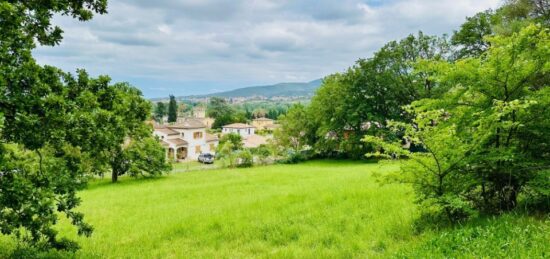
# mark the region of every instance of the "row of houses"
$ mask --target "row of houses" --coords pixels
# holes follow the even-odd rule
[[[155,124],[153,134],[157,136],[166,150],[167,158],[175,161],[196,160],[201,153],[210,153],[215,154],[217,147],[219,143],[219,139],[217,135],[206,133],[209,126],[204,123],[204,118],[188,118],[179,120],[173,124]],[[267,143],[267,137],[261,136],[256,134],[257,129],[269,130],[276,127],[273,120],[265,118],[260,118],[253,121],[252,125],[241,123],[237,123],[226,125],[222,127],[222,134],[236,133],[242,136],[244,147],[251,148]]]

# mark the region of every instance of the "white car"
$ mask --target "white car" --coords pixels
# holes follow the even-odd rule
[[[204,154],[200,154],[198,158],[198,161],[205,164],[210,164],[214,163],[214,159],[215,159],[214,155],[213,155],[209,153],[202,153]]]

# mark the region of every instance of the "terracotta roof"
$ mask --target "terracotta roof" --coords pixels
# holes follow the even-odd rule
[[[217,136],[215,135],[210,134],[206,134],[206,142],[218,141],[219,140]]]
[[[228,128],[241,129],[254,128],[256,127],[247,124],[239,123],[235,123],[231,124],[223,126],[223,128]]]
[[[171,144],[173,144],[177,146],[188,145],[188,142],[182,139],[178,138],[176,139],[170,139],[164,140],[167,142]]]
[[[273,121],[273,120],[268,118],[262,117],[263,118],[257,118],[253,120],[255,121]]]
[[[154,130],[158,132],[159,132],[169,135],[179,135],[180,133],[171,129],[167,128],[155,128]]]
[[[169,128],[178,129],[193,129],[206,128],[206,127],[201,121],[193,119],[189,119],[181,123],[178,123],[171,125],[166,126]]]

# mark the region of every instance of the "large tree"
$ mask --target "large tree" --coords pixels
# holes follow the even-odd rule
[[[53,67],[37,65],[31,53],[37,43],[44,45],[56,45],[62,40],[62,29],[51,25],[51,17],[55,14],[71,16],[83,21],[91,19],[94,13],[106,13],[106,0],[60,1],[30,1],[1,1],[0,6],[0,188],[0,231],[4,234],[12,234],[33,244],[48,248],[75,248],[74,243],[64,240],[59,240],[53,226],[57,221],[58,213],[65,214],[78,229],[78,234],[89,235],[92,230],[91,226],[85,223],[81,213],[73,211],[80,201],[75,192],[84,186],[86,176],[90,171],[90,157],[88,151],[94,139],[71,135],[71,131],[90,131],[86,124],[94,120],[94,112],[98,106],[95,95],[98,89]]]
[[[31,245],[43,248],[72,249],[77,248],[76,243],[63,239],[59,240],[54,226],[58,221],[59,216],[64,215],[76,226],[80,235],[91,235],[92,227],[84,222],[82,213],[74,211],[81,201],[75,193],[86,185],[86,181],[91,174],[103,172],[109,168],[102,158],[114,147],[123,145],[128,136],[120,137],[119,132],[132,132],[128,129],[141,127],[150,111],[150,106],[141,96],[140,91],[126,84],[109,85],[109,77],[90,78],[82,69],[75,76],[50,66],[39,66],[33,58],[32,51],[37,44],[56,45],[62,40],[62,29],[51,25],[51,18],[55,15],[67,15],[83,21],[91,19],[93,13],[106,13],[106,0],[58,1],[45,1],[29,0],[25,1],[0,1],[0,201],[0,231],[4,234],[12,234]],[[126,118],[131,118],[130,123],[120,121]]]
[[[213,129],[218,129],[227,124],[232,123],[236,121],[235,114],[236,116],[234,109],[229,105],[225,99],[217,97],[211,97],[208,104],[207,115],[210,117],[215,119],[215,120],[212,126]],[[245,120],[246,115],[243,114],[239,120],[240,121]]]
[[[412,124],[394,123],[393,129],[404,132],[406,138],[423,147],[425,152],[418,153],[400,152],[400,143],[386,145],[385,140],[367,137],[367,142],[379,147],[381,152],[405,155],[411,158],[403,170],[404,180],[413,183],[425,212],[445,215],[452,221],[466,217],[474,212],[497,213],[515,208],[518,204],[518,198],[521,194],[527,199],[539,201],[541,206],[547,210],[550,206],[550,195],[548,190],[550,167],[550,114],[550,82],[548,75],[550,71],[550,38],[548,29],[531,25],[509,36],[491,37],[489,49],[479,57],[460,60],[452,63],[433,61],[438,67],[433,79],[438,84],[451,86],[451,90],[441,98],[420,100],[412,104],[410,112],[416,115]]]
[[[431,71],[416,71],[415,66],[417,61],[427,59],[447,60],[450,55],[449,47],[445,38],[440,38],[419,33],[418,35],[411,35],[400,41],[394,41],[387,44],[374,54],[372,58],[359,60],[355,65],[343,73],[335,74],[324,79],[322,85],[313,98],[310,106],[312,118],[319,127],[317,131],[318,142],[315,146],[317,151],[328,154],[335,152],[352,158],[361,158],[366,151],[366,147],[360,140],[366,134],[382,134],[391,138],[391,134],[384,129],[386,121],[394,119],[401,120],[408,120],[402,106],[425,97],[438,96],[445,91],[433,83],[431,79]]]

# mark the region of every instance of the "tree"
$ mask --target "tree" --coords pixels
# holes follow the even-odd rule
[[[317,139],[316,133],[317,125],[315,125],[311,115],[306,107],[300,104],[296,104],[289,109],[287,114],[282,116],[279,121],[280,125],[281,125],[279,129],[275,130],[274,134],[274,138],[277,144],[282,147],[291,148],[297,151],[301,150],[307,146],[313,146]]]
[[[53,67],[37,65],[32,56],[32,51],[37,44],[54,46],[62,40],[62,29],[51,25],[51,19],[55,14],[71,16],[82,21],[90,20],[94,13],[106,13],[106,0],[65,1],[31,1],[3,1],[0,5],[0,75],[0,193],[0,231],[6,235],[12,234],[31,245],[43,248],[74,249],[78,247],[75,243],[65,239],[58,239],[54,228],[58,215],[65,215],[72,224],[76,226],[80,235],[91,235],[92,227],[84,222],[82,213],[73,210],[81,203],[75,192],[85,186],[87,176],[92,170],[93,163],[89,151],[95,140],[81,135],[70,135],[71,131],[90,131],[89,125],[95,123],[99,114],[94,114],[99,108],[96,94],[100,90]]]
[[[231,144],[231,150],[234,151],[240,150],[243,148],[243,144],[241,135],[234,133],[230,133],[222,136],[219,141],[220,146],[225,144],[226,143],[230,142]]]
[[[365,134],[382,135],[387,138],[396,138],[384,128],[387,120],[409,120],[402,107],[416,100],[427,97],[438,96],[445,92],[444,88],[437,86],[431,79],[431,71],[419,71],[415,70],[416,62],[425,59],[447,60],[450,56],[450,49],[446,39],[425,35],[421,32],[416,35],[411,35],[398,42],[394,41],[387,44],[374,54],[373,58],[357,60],[356,65],[344,72],[325,77],[321,86],[312,100],[310,105],[311,115],[310,120],[314,120],[317,125],[315,149],[320,153],[327,155],[334,154],[359,159],[368,151],[361,140]]]
[[[468,17],[466,22],[461,25],[460,30],[454,32],[451,41],[452,44],[459,47],[455,58],[459,59],[467,57],[477,57],[487,50],[490,43],[484,38],[493,34],[494,12],[490,11],[484,11],[486,12],[481,12],[472,17]]]
[[[220,129],[224,125],[226,125],[235,122],[235,112],[231,106],[227,103],[225,99],[217,97],[212,97],[209,101],[207,112],[208,116],[215,119],[214,123],[212,125],[212,129]],[[242,120],[246,120],[246,115],[242,114],[238,119],[242,121]]]
[[[169,171],[172,169],[171,164],[166,159],[165,149],[159,144],[158,140],[149,135],[143,138],[130,140],[130,142],[124,149],[121,155],[115,159],[119,164],[115,167],[119,170],[116,172],[118,176],[128,173],[131,177],[144,176],[157,176]]]
[[[155,110],[155,120],[160,123],[163,122],[163,119],[165,115],[167,115],[166,107],[164,103],[162,102],[157,102],[157,104]]]
[[[177,111],[178,105],[177,107],[177,102],[174,96],[172,95],[170,95],[170,100],[168,106],[168,122],[172,123],[177,121],[178,112]]]
[[[550,167],[550,135],[542,133],[550,131],[550,115],[548,111],[550,93],[548,76],[550,65],[549,41],[550,37],[548,29],[539,26],[531,25],[510,36],[498,36],[490,38],[490,48],[479,58],[469,58],[450,63],[439,61],[434,79],[437,84],[452,86],[451,90],[441,98],[421,100],[413,103],[410,110],[416,116],[412,124],[395,124],[394,130],[403,132],[406,138],[424,148],[425,152],[413,154],[399,151],[399,142],[389,146],[380,138],[366,137],[366,141],[378,148],[372,155],[389,154],[405,155],[414,158],[403,169],[405,180],[413,183],[424,212],[443,213],[450,221],[456,221],[477,212],[493,214],[514,209],[518,204],[518,197],[522,195],[546,202],[545,208],[549,207],[550,194],[539,187],[549,182],[547,178]]]
[[[229,114],[233,114],[232,108],[229,105],[225,99],[218,97],[211,97],[209,101],[208,106],[207,113],[209,117],[216,119],[220,117],[225,116]]]

